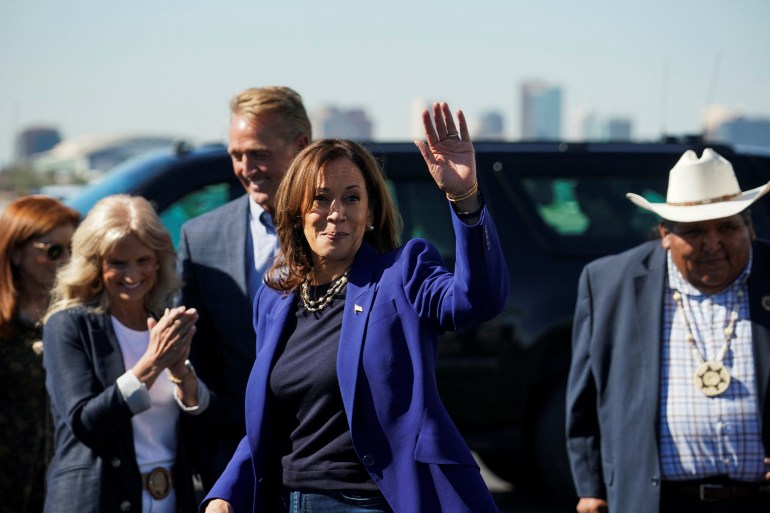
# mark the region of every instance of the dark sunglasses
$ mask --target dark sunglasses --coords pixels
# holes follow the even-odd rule
[[[38,249],[44,250],[48,258],[52,261],[56,261],[60,259],[64,253],[65,249],[62,245],[57,243],[53,243],[33,242],[32,246]]]

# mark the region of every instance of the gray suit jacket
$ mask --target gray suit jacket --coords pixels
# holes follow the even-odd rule
[[[573,334],[573,353],[567,393],[567,446],[578,496],[608,499],[610,512],[656,512],[659,508],[661,478],[658,448],[658,414],[663,294],[666,272],[665,252],[658,241],[652,241],[615,256],[605,257],[587,265],[580,278]],[[766,454],[770,455],[770,409],[768,388],[770,384],[770,312],[763,305],[770,296],[770,245],[759,241],[754,244],[753,263],[748,284],[759,410]]]
[[[186,222],[181,231],[178,259],[178,271],[184,282],[180,300],[183,305],[196,308],[200,315],[190,357],[198,374],[213,393],[210,408],[218,419],[215,425],[205,426],[197,435],[198,461],[205,486],[210,486],[225,467],[241,438],[245,435],[244,402],[246,385],[256,354],[251,301],[248,295],[246,254],[248,237],[248,195],[244,195],[213,211]]]

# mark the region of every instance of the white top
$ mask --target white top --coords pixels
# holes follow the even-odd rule
[[[115,317],[111,316],[112,324],[120,347],[127,372],[117,380],[117,385],[133,414],[132,423],[135,451],[140,472],[148,472],[159,465],[170,469],[175,462],[177,443],[176,432],[180,411],[194,415],[202,413],[208,406],[210,395],[206,386],[199,379],[198,384],[198,406],[186,407],[179,399],[176,393],[176,386],[167,379],[168,369],[164,370],[149,390],[130,370],[146,351],[150,338],[150,330],[140,331],[133,330],[121,324]]]

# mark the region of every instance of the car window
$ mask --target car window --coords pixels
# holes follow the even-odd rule
[[[646,238],[657,217],[648,211],[638,208],[625,197],[626,192],[634,191],[655,202],[664,201],[660,191],[650,186],[649,180],[630,179],[614,176],[586,176],[578,179],[562,177],[531,177],[523,179],[523,185],[538,214],[544,223],[560,236],[580,237],[587,243],[609,239]]]
[[[218,183],[205,186],[200,189],[190,193],[175,201],[159,213],[161,220],[171,235],[175,249],[178,245],[181,227],[187,220],[212,210],[230,201],[230,183]]]
[[[401,236],[401,242],[414,238],[425,238],[437,247],[443,258],[448,262],[452,261],[454,257],[454,244],[455,240],[449,208],[443,194],[432,180],[401,180],[390,183],[391,193],[404,222],[404,229]]]

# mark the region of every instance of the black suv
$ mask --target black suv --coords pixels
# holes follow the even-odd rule
[[[444,402],[470,446],[494,472],[521,488],[546,486],[572,503],[573,491],[564,444],[564,392],[570,357],[571,325],[579,272],[587,262],[603,255],[619,252],[653,236],[656,217],[625,200],[625,192],[636,192],[654,201],[664,201],[668,172],[687,148],[702,153],[703,143],[476,143],[478,179],[501,237],[511,280],[507,309],[493,320],[468,331],[446,334],[440,346],[438,380]],[[157,153],[129,161],[68,203],[84,214],[99,198],[116,192],[142,195],[153,201],[176,242],[181,224],[244,193],[234,176],[226,148],[221,145],[192,148],[181,145],[175,151]],[[413,143],[373,143],[367,145],[383,165],[405,225],[402,240],[423,236],[437,245],[449,265],[453,265],[454,240],[448,203],[433,181]],[[732,163],[744,191],[770,181],[770,154],[740,153],[727,146],[713,147]],[[760,201],[752,208],[758,234],[769,234],[770,208]]]

